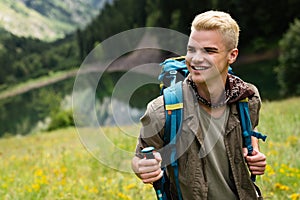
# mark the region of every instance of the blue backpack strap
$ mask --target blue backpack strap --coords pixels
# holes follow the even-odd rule
[[[242,133],[244,145],[247,149],[248,151],[248,155],[252,155],[253,149],[252,143],[251,136],[253,136],[264,141],[265,141],[267,136],[264,135],[258,132],[253,131],[252,126],[249,110],[248,102],[248,98],[246,98],[238,102],[238,106],[240,117],[241,125],[242,129]],[[255,176],[256,175],[251,175],[251,178],[254,183],[256,178]]]
[[[179,199],[181,200],[182,198],[179,182],[178,173],[178,166],[176,148],[176,138],[177,132],[181,130],[182,117],[183,113],[183,102],[182,87],[182,83],[181,81],[163,90],[164,99],[165,105],[166,119],[164,135],[164,141],[166,145],[170,145],[171,154],[170,155],[170,161],[171,165],[173,168],[176,186]]]

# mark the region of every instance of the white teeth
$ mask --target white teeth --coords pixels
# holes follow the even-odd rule
[[[203,70],[207,69],[207,67],[197,66],[198,67],[194,66],[192,67],[196,70]]]

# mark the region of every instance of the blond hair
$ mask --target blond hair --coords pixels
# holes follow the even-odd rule
[[[220,11],[207,11],[196,16],[193,21],[192,23],[191,30],[193,31],[198,30],[196,31],[205,30],[216,30],[220,32],[223,36],[227,46],[230,49],[237,48],[239,39],[239,33],[240,29],[236,21],[227,13]]]

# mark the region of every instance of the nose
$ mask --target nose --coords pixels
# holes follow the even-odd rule
[[[204,57],[205,57],[204,53],[201,51],[196,51],[198,52],[194,52],[196,53],[192,55],[192,59],[191,60],[195,63],[200,63],[204,61]]]

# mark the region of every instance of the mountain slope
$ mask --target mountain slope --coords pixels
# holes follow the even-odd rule
[[[31,37],[41,39],[41,40],[52,41],[58,38],[63,38],[66,34],[75,30],[76,28],[85,26],[90,20],[98,14],[106,0],[66,0],[62,1],[58,0],[45,0],[41,1],[31,0],[19,0],[15,1],[5,0],[0,0],[0,27],[13,34],[19,36]]]

